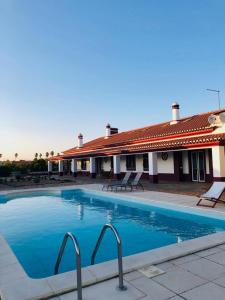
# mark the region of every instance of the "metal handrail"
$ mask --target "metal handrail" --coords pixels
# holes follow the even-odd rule
[[[77,292],[78,300],[82,300],[82,285],[81,266],[81,259],[80,248],[78,242],[76,238],[71,232],[67,232],[64,237],[63,241],[61,245],[57,260],[55,266],[54,270],[54,274],[58,274],[58,271],[59,267],[64,251],[68,239],[69,237],[72,241],[75,249],[76,256],[77,274]]]
[[[125,285],[124,287],[123,280],[123,271],[122,252],[122,243],[118,233],[116,229],[113,225],[109,224],[105,224],[103,227],[98,239],[94,250],[91,259],[91,265],[94,265],[95,261],[95,258],[100,245],[105,233],[107,229],[111,229],[115,237],[116,237],[118,254],[118,264],[119,282],[119,289],[121,290],[125,290],[127,289]]]

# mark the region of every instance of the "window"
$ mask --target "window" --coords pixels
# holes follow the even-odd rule
[[[81,162],[81,170],[86,170],[87,166],[86,160],[84,159],[82,159]]]
[[[148,154],[143,154],[143,170],[145,171],[149,171],[149,165],[148,158]]]
[[[129,171],[135,171],[136,169],[136,156],[134,155],[127,155],[126,158],[126,169]]]

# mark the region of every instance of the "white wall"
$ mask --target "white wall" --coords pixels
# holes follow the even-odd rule
[[[212,147],[212,151],[213,169],[213,176],[216,177],[225,177],[225,151],[224,146],[214,146],[216,147]]]
[[[110,157],[106,157],[102,159],[102,167],[105,172],[110,172],[111,168],[111,158]]]
[[[188,151],[183,151],[182,154],[182,158],[183,170],[183,174],[189,174],[190,170],[189,172],[189,166],[188,155]]]
[[[136,154],[136,171],[139,172],[144,172],[143,169],[143,156],[142,154],[138,154],[137,156]],[[145,172],[148,173],[148,172],[149,171]]]
[[[205,151],[205,157],[206,167],[205,165],[206,170],[206,174],[210,174],[209,165],[209,152],[207,148]]]
[[[158,173],[173,174],[174,172],[174,163],[173,152],[168,152],[168,158],[167,160],[163,160],[161,156],[161,152],[159,152],[157,156],[158,156]]]
[[[126,172],[126,156],[122,155],[120,160],[121,166],[121,172]]]
[[[158,173],[174,174],[174,163],[173,154],[172,152],[168,152],[168,158],[166,161],[162,160],[161,156],[161,152],[157,154],[158,164]],[[148,173],[148,171],[143,171],[143,155],[141,154],[137,154],[136,157],[136,172],[143,172]],[[121,172],[126,172],[126,157],[127,156],[123,155],[121,157]]]

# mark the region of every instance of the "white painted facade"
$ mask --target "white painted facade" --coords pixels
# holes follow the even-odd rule
[[[133,172],[142,172],[146,174],[153,175],[164,175],[166,178],[168,174],[172,179],[175,174],[175,155],[176,151],[167,151],[168,157],[165,159],[162,158],[162,152],[148,152],[149,171],[143,169],[143,154],[135,154],[136,162],[136,170],[133,170]],[[205,157],[205,173],[209,178],[210,172],[210,160],[209,153],[212,158],[213,168],[213,176],[218,178],[225,177],[225,155],[224,146],[215,146],[208,149],[194,149],[190,151],[204,151]],[[71,172],[84,172],[96,173],[96,158],[91,158],[86,160],[86,169],[84,170],[81,169],[81,160],[77,160],[75,165],[75,160],[71,162]],[[181,166],[183,175],[188,175],[190,179],[192,175],[192,166],[190,160],[191,155],[189,150],[183,150],[181,154],[182,166]],[[117,175],[117,174],[124,173],[128,171],[126,167],[126,155],[114,155],[113,158],[113,164],[114,168],[113,173]],[[102,160],[101,167],[103,172],[111,172],[112,157],[102,157],[101,160]],[[59,169],[62,173],[62,164],[60,163]]]
[[[103,172],[112,172],[116,175],[127,172],[127,162],[130,169],[136,167],[132,172],[144,172],[145,176],[152,175],[157,176],[163,180],[191,180],[199,182],[217,180],[225,180],[225,153],[223,144],[225,141],[225,110],[205,113],[184,118],[180,118],[180,108],[178,102],[172,103],[172,117],[170,122],[166,122],[165,133],[161,123],[147,129],[145,137],[140,130],[140,139],[135,133],[133,141],[131,138],[134,130],[129,133],[132,135],[120,135],[118,139],[111,138],[113,135],[118,133],[118,129],[107,124],[105,130],[105,135],[96,140],[92,145],[93,149],[86,149],[86,144],[83,143],[83,136],[79,133],[77,146],[73,149],[69,149],[69,158],[65,156],[66,150],[62,156],[66,160],[72,158],[71,165],[71,173],[79,172],[95,174],[99,175]],[[131,151],[144,151],[148,149],[154,152],[135,154]],[[59,161],[58,171],[63,173],[63,164]],[[86,160],[86,164],[81,163],[81,156],[87,155]],[[125,159],[130,155],[135,156],[135,163],[133,159]],[[65,164],[64,174],[68,172],[68,165]],[[48,171],[51,172],[52,168],[52,164],[48,164]],[[109,153],[117,153],[113,156],[107,156]],[[99,154],[105,157],[92,157]],[[124,155],[125,151],[130,151],[130,154]],[[126,142],[129,147],[126,149]],[[149,170],[146,169],[148,164]],[[144,163],[146,168],[144,171]]]
[[[157,155],[158,173],[171,174],[175,173],[174,172],[174,159],[173,152],[168,152],[168,158],[167,160],[163,160],[162,158],[162,154],[160,151]]]
[[[182,160],[183,170],[183,174],[189,174],[190,171],[188,157],[188,151],[183,151],[182,154]]]
[[[217,178],[224,178],[225,176],[225,153],[224,146],[214,146],[216,147],[212,147],[212,151],[213,165],[213,176]]]

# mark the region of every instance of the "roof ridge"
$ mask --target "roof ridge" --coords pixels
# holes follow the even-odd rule
[[[171,120],[168,120],[170,121],[166,121],[157,123],[151,125],[147,125],[143,127],[138,127],[133,129],[127,130],[122,131],[115,134],[112,136],[117,135],[117,136],[123,133],[131,132],[134,131],[143,129],[155,126],[157,126],[170,123]],[[189,115],[187,116],[179,119],[179,121],[183,121],[183,120],[191,118],[196,116],[200,116],[212,113],[216,113],[220,112],[225,111],[225,108],[221,109],[205,112],[191,115]]]

